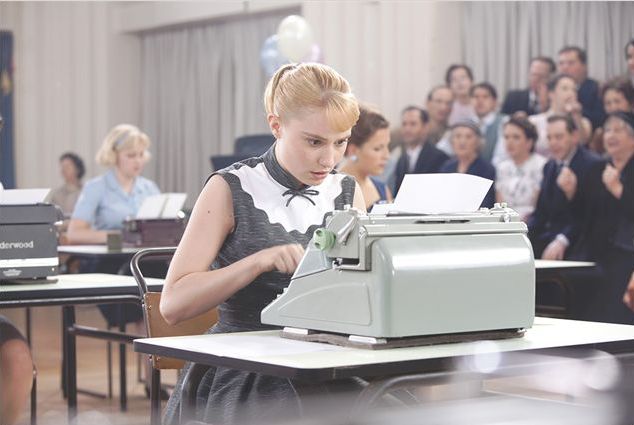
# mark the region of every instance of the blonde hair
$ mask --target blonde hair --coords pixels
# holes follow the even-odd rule
[[[333,69],[325,65],[316,63],[302,63],[300,64],[288,64],[280,67],[270,80],[264,93],[264,103],[267,114],[277,115],[283,121],[296,117],[300,114],[307,111],[325,110],[328,121],[335,131],[344,131],[352,128],[359,118],[359,108],[357,100],[351,91],[349,83]]]
[[[107,167],[112,167],[116,165],[117,153],[124,150],[140,147],[145,150],[144,158],[146,161],[150,159],[150,154],[148,150],[150,145],[150,141],[149,137],[134,125],[126,124],[119,124],[110,130],[104,139],[96,155],[96,160],[98,164]]]

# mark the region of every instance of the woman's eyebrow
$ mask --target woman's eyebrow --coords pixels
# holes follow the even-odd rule
[[[323,141],[327,141],[327,139],[321,136],[306,132],[302,131],[302,134],[307,137]]]

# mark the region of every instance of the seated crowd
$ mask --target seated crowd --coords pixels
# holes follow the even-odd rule
[[[634,290],[634,39],[624,47],[629,70],[626,75],[614,77],[602,84],[588,77],[586,52],[577,46],[566,46],[559,51],[557,64],[550,58],[539,56],[530,61],[528,88],[508,91],[499,111],[496,87],[487,82],[475,84],[472,70],[464,64],[450,66],[446,74],[446,86],[436,86],[428,94],[425,106],[407,106],[401,114],[400,143],[391,143],[390,159],[377,158],[374,174],[380,173],[390,192],[397,196],[404,175],[410,173],[467,173],[493,180],[492,188],[481,204],[491,208],[495,202],[502,202],[516,210],[527,224],[536,259],[555,260],[583,260],[596,262],[597,268],[590,278],[604,280],[603,285],[579,285],[585,289],[578,291],[574,313],[577,318],[621,323],[634,323],[634,315],[621,301],[631,278]],[[580,274],[572,277],[582,281],[590,279]],[[357,125],[363,125],[363,115]]]

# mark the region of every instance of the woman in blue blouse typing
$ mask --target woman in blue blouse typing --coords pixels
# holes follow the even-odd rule
[[[390,141],[389,122],[378,112],[364,105],[360,105],[360,113],[358,121],[352,129],[346,152],[346,163],[342,166],[341,171],[354,177],[358,183],[366,203],[366,207],[368,211],[377,203],[392,202],[392,195],[387,185],[376,177],[382,174],[389,158],[388,146]]]
[[[494,167],[479,155],[484,143],[481,133],[477,125],[469,121],[454,124],[451,129],[451,143],[455,157],[448,160],[441,168],[440,173],[462,173],[479,176],[495,182],[496,177],[496,172]],[[495,201],[495,183],[492,184],[480,207],[492,208]]]
[[[150,145],[149,137],[133,125],[121,124],[113,128],[105,138],[95,158],[99,164],[109,168],[108,172],[90,180],[85,184],[74,210],[69,224],[68,237],[71,244],[105,244],[109,232],[120,231],[126,218],[135,216],[141,204],[146,197],[160,193],[156,183],[140,175],[150,156],[148,149]]]

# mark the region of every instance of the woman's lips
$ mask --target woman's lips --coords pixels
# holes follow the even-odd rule
[[[322,171],[320,172],[311,172],[311,174],[315,177],[321,178],[325,178],[328,174],[330,172],[326,171]]]

